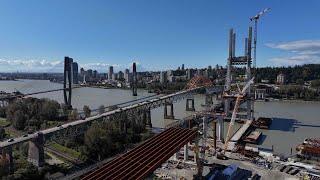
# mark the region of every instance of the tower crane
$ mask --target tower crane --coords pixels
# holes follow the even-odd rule
[[[260,12],[256,15],[250,18],[250,21],[253,22],[254,22],[254,45],[253,47],[254,51],[253,66],[255,69],[256,65],[256,55],[257,39],[257,25],[258,21],[262,15],[263,15],[272,9],[270,8],[265,8],[264,10]]]
[[[238,93],[233,97],[236,97],[236,100],[234,108],[232,115],[231,120],[229,124],[227,133],[226,140],[224,145],[223,154],[220,155],[220,159],[222,155],[223,157],[224,155],[223,159],[226,159],[225,154],[224,156],[226,149],[227,151],[229,140],[230,142],[230,134],[232,129],[235,122],[236,116],[240,105],[240,101],[246,96],[246,92],[247,90],[254,81],[254,78],[251,79],[251,80],[247,82],[245,86],[244,86],[242,90],[238,87]],[[231,95],[226,95],[229,96]]]

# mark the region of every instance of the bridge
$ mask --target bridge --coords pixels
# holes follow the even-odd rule
[[[130,119],[139,123],[143,123],[147,127],[152,127],[151,118],[151,109],[157,108],[163,106],[164,106],[164,118],[174,119],[173,103],[185,98],[187,98],[186,110],[195,109],[194,107],[194,103],[191,104],[193,107],[189,107],[190,105],[189,100],[190,101],[194,102],[193,95],[200,90],[206,88],[211,89],[212,92],[222,92],[223,87],[219,86],[205,87],[207,86],[201,86],[197,87],[184,90],[171,94],[153,98],[142,102],[132,104],[122,107],[100,114],[87,118],[83,120],[77,120],[72,122],[66,123],[62,125],[39,131],[31,134],[27,134],[23,136],[7,140],[9,141],[0,142],[0,151],[9,158],[10,166],[13,170],[12,147],[25,142],[29,142],[29,146],[28,161],[32,162],[35,165],[40,167],[44,165],[44,146],[46,141],[68,136],[76,136],[85,132],[90,126],[94,121],[104,121],[112,119],[118,120],[120,122],[125,122]],[[166,108],[169,106],[170,107],[170,111]]]

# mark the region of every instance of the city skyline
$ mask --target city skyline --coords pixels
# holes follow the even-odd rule
[[[320,62],[320,38],[318,34],[320,28],[317,24],[313,23],[320,14],[316,8],[320,5],[318,1],[296,2],[288,1],[248,2],[250,1],[236,2],[230,1],[216,2],[210,1],[194,2],[148,1],[141,0],[137,1],[110,1],[106,2],[94,1],[89,3],[74,1],[45,2],[33,1],[24,2],[12,1],[1,1],[0,6],[0,19],[5,25],[0,31],[0,72],[62,72],[63,56],[72,56],[79,63],[79,67],[101,71],[107,69],[111,65],[116,69],[125,69],[134,61],[138,63],[140,71],[175,69],[183,63],[186,67],[201,68],[217,64],[225,66],[228,53],[227,40],[229,28],[234,28],[237,34],[237,41],[236,46],[243,50],[243,39],[250,23],[249,18],[265,8],[272,8],[259,22],[257,57],[257,66],[289,66]],[[240,49],[236,54],[242,54]],[[77,2],[77,7],[72,6]]]

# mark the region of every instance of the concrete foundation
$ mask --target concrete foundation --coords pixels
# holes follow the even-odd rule
[[[28,159],[28,161],[32,163],[33,164],[38,167],[42,167],[44,164],[45,163],[44,158],[44,144],[45,140],[44,139],[44,135],[42,133],[38,133],[38,137],[29,142]]]

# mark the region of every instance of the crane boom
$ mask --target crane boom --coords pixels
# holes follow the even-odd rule
[[[229,141],[230,139],[230,134],[234,124],[236,117],[236,115],[238,111],[240,105],[240,101],[242,100],[245,95],[247,90],[254,81],[254,78],[251,79],[251,80],[247,82],[245,86],[243,87],[242,91],[238,91],[240,92],[235,96],[237,97],[236,100],[235,105],[230,122],[228,128],[226,139],[226,141],[224,147],[224,153],[227,150]]]
[[[270,11],[271,8],[265,8],[264,10],[260,12],[256,15],[250,18],[251,21],[259,19],[259,18],[267,12]]]

